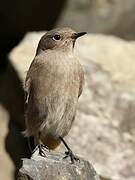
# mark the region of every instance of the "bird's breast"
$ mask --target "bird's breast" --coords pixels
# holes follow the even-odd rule
[[[54,56],[47,59],[46,57],[46,59],[40,70],[38,72],[34,80],[37,91],[46,95],[52,93],[61,93],[63,92],[66,96],[66,93],[73,93],[74,95],[78,93],[79,85],[80,81],[79,80],[79,75],[78,70],[79,72],[78,66],[78,62],[73,56],[64,54],[62,55],[54,53],[56,54]]]

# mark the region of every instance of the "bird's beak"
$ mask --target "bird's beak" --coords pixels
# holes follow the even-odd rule
[[[72,36],[73,39],[76,39],[88,33],[86,32],[80,32],[78,33],[74,33]]]

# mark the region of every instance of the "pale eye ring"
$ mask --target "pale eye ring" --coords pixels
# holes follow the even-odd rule
[[[58,41],[62,38],[61,37],[59,34],[55,34],[53,37],[53,40]]]

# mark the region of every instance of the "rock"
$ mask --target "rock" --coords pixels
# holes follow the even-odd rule
[[[112,34],[128,39],[135,39],[135,13],[134,15],[135,7],[135,1],[133,0],[90,0],[83,0],[85,1],[79,0],[69,0],[62,14],[61,18],[58,23],[59,26],[70,26],[76,29],[77,30],[87,31],[91,33],[103,33]]]
[[[121,180],[134,180],[135,172],[134,165],[135,167],[135,143],[134,139],[135,133],[135,125],[134,121],[135,115],[135,87],[134,83],[135,71],[135,50],[135,41],[130,42],[111,36],[107,36],[100,34],[95,35],[91,34],[84,37],[77,41],[75,51],[76,55],[79,56],[84,67],[86,81],[83,93],[79,101],[78,112],[73,126],[66,139],[67,143],[72,147],[73,151],[91,162],[94,166],[98,173],[107,178]],[[28,33],[20,45],[13,49],[9,56],[13,65],[15,68],[21,80],[24,81],[27,70],[34,56],[38,41],[43,33]],[[63,151],[64,149],[62,145],[58,151]]]
[[[115,81],[115,84],[119,83],[126,88],[130,91],[130,90],[135,92],[135,86],[134,82],[135,72],[134,68],[135,64],[134,58],[135,56],[135,50],[134,52],[135,45],[135,41],[125,41],[122,39],[113,36],[109,36],[97,34],[91,34],[93,35],[88,35],[84,37],[77,42],[76,51],[75,51],[78,56],[83,59],[82,62],[86,67],[90,60],[100,65],[105,71],[109,72],[110,75],[112,79],[112,81]]]
[[[59,180],[63,179],[68,180],[76,180],[74,179],[81,180],[100,180],[96,172],[92,166],[89,162],[84,160],[81,158],[80,157],[80,162],[76,162],[73,164],[72,165],[70,159],[65,159],[64,161],[63,157],[66,155],[54,152],[46,152],[46,158],[42,157],[39,155],[38,154],[38,149],[34,154],[31,159],[23,159],[23,164],[20,170],[19,171],[18,180],[26,180],[30,179],[35,180],[54,180],[52,179]]]

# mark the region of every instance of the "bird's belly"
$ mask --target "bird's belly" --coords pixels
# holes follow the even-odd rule
[[[43,133],[45,137],[47,135],[45,134],[49,134],[53,137],[57,138],[66,136],[70,129],[75,116],[76,111],[77,99],[78,98],[71,98],[63,96],[59,97],[59,99],[57,95],[57,98],[51,99],[53,98],[49,99],[46,98],[46,103],[48,111],[46,119],[43,122],[41,126],[41,133]]]

